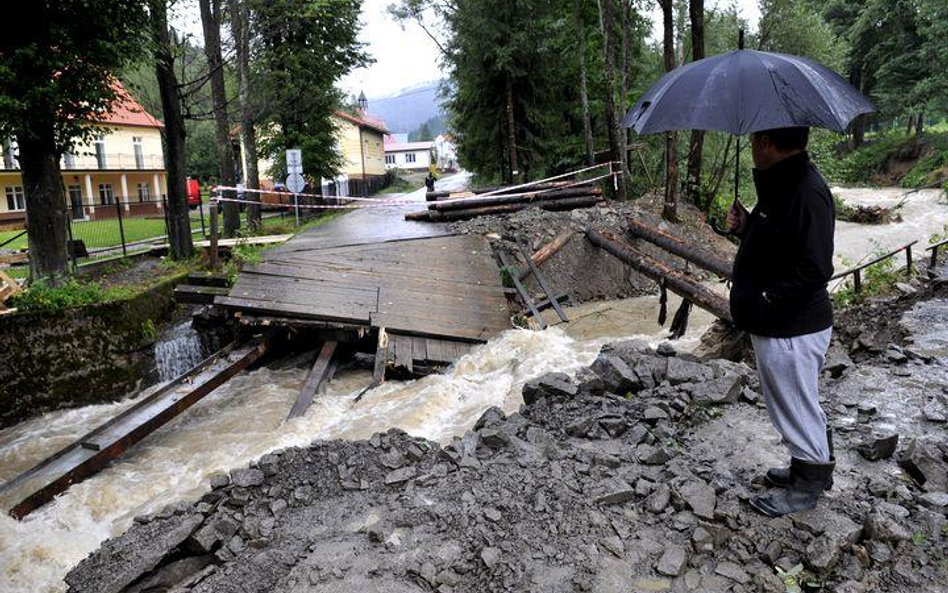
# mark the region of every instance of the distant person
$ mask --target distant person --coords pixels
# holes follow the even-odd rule
[[[428,192],[435,192],[435,183],[436,179],[431,171],[429,171],[427,176],[425,179],[425,183]]]
[[[766,475],[766,483],[783,490],[751,499],[750,505],[771,518],[815,507],[822,492],[831,487],[835,462],[830,431],[819,398],[819,376],[831,338],[833,313],[827,285],[833,271],[835,206],[828,185],[806,152],[809,128],[799,127],[759,131],[752,135],[753,174],[759,201],[751,213],[736,201],[727,215],[728,229],[742,239],[733,267],[733,284],[730,294],[730,308],[736,327],[750,333],[767,412],[792,457],[788,468],[771,468]]]

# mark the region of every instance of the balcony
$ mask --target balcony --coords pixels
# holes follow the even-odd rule
[[[61,170],[66,171],[78,171],[97,170],[120,171],[151,170],[164,170],[164,163],[162,154],[146,154],[136,155],[132,153],[102,153],[98,155],[94,154],[75,155],[64,157],[61,161]],[[5,158],[0,161],[0,170],[9,171],[20,171],[19,163],[14,159]]]

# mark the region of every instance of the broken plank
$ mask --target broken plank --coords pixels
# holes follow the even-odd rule
[[[430,338],[426,340],[426,348],[427,360],[434,362],[447,362],[444,354],[443,341],[439,339]]]
[[[522,242],[518,238],[517,244],[531,271],[535,279],[547,297],[547,299],[557,314],[561,321],[568,322],[569,320],[562,308],[560,306],[555,296],[547,285],[545,280],[540,274],[536,264],[533,261],[529,253]]]
[[[0,486],[0,493],[30,483],[35,483],[38,488],[8,512],[16,519],[21,519],[76,483],[84,480],[102,469],[112,460],[178,415],[264,355],[270,347],[270,337],[263,337],[250,344],[238,347],[235,343],[211,356],[119,415],[93,430],[17,477]]]
[[[398,335],[393,335],[393,341],[395,346],[394,353],[394,364],[396,368],[404,368],[410,373],[413,369],[413,347],[412,338],[408,336]]]
[[[412,353],[414,361],[420,361],[422,362],[427,360],[427,339],[420,337],[412,337]]]
[[[393,313],[371,313],[372,327],[385,326],[390,330],[405,335],[476,342],[485,342],[495,335],[510,328],[509,325],[502,327],[495,324],[486,324],[469,322],[461,323],[455,323],[450,320],[440,319],[432,319],[419,316],[410,316]]]
[[[522,283],[519,278],[519,269],[511,265],[503,250],[499,248],[498,254],[502,262],[522,299],[531,312],[536,322],[541,330],[546,328],[546,324],[539,312],[536,308],[531,297]]]
[[[311,403],[314,395],[324,382],[330,380],[331,361],[338,344],[336,341],[325,341],[316,359],[303,384],[299,395],[288,415],[287,420],[304,415]]]

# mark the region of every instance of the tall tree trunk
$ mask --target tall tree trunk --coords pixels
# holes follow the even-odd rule
[[[256,148],[255,127],[255,120],[251,102],[249,63],[249,10],[245,0],[229,0],[232,32],[235,44],[241,118],[241,142],[243,146],[242,157],[243,182],[247,189],[259,189],[258,157]],[[251,229],[257,230],[261,226],[260,194],[248,191],[247,198],[251,203],[248,209],[248,222]]]
[[[606,86],[605,104],[611,160],[620,164],[620,174],[626,169],[622,165],[624,156],[620,144],[619,128],[615,100],[616,95],[615,62],[614,0],[599,0],[600,23],[603,35],[604,71]],[[626,185],[624,173],[616,177],[616,198],[623,201],[627,199]]]
[[[29,246],[30,273],[33,280],[44,280],[54,285],[69,273],[67,249],[67,224],[66,207],[58,155],[55,144],[54,122],[50,117],[45,125],[32,127],[32,134],[18,139],[19,154],[26,204],[26,227]]]
[[[580,93],[587,165],[591,166],[595,164],[594,145],[591,122],[588,96],[586,50],[586,34],[581,11],[581,0],[574,0],[574,21],[579,42],[580,89]]]
[[[852,126],[851,149],[858,149],[863,144],[865,136],[865,125],[866,115],[858,115],[853,121]]]
[[[510,174],[510,178],[513,183],[517,183],[519,179],[522,179],[522,174],[519,169],[518,154],[516,144],[516,136],[515,119],[513,101],[513,89],[511,77],[509,73],[505,75],[506,97],[507,140],[507,149],[509,158]]]
[[[916,120],[915,127],[916,143],[920,142],[922,138],[924,130],[924,110],[920,110],[917,115]]]
[[[622,30],[620,38],[621,42],[620,89],[617,118],[620,122],[629,108],[628,102],[629,86],[630,34],[630,3],[626,0],[618,0],[617,6],[621,13],[620,21]],[[622,154],[623,173],[627,183],[631,179],[628,148],[629,144],[629,130],[620,124],[619,129],[620,147]]]
[[[151,21],[152,31],[155,41],[155,53],[156,73],[161,101],[164,123],[164,148],[167,173],[167,216],[169,240],[172,257],[176,259],[190,258],[194,253],[190,225],[190,218],[185,189],[186,181],[185,132],[180,100],[178,83],[174,70],[174,62],[171,50],[171,41],[168,26],[166,0],[150,0]]]
[[[235,171],[232,146],[229,137],[229,123],[220,40],[220,0],[199,0],[204,37],[204,48],[207,59],[210,77],[215,125],[215,140],[219,172],[219,181],[221,185],[233,187],[235,183]],[[224,235],[228,237],[235,237],[240,225],[238,204],[230,202],[223,203]],[[236,195],[228,192],[224,196],[232,198]]]
[[[914,114],[909,114],[908,116],[908,120],[906,132],[906,136],[910,136],[912,133],[912,129],[914,124],[914,120],[915,118]]]
[[[703,130],[693,130],[690,137],[687,172],[687,191],[693,203],[702,208],[701,184],[704,132]],[[705,58],[704,37],[704,0],[689,0],[689,14],[691,26],[692,56],[693,62]]]
[[[673,222],[677,222],[677,195],[678,175],[677,152],[677,138],[675,132],[668,132],[666,136],[666,174],[663,213],[663,218]],[[660,0],[663,12],[663,20],[664,38],[663,42],[664,56],[664,65],[667,73],[675,68],[673,0]]]

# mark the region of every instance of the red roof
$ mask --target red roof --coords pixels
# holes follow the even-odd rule
[[[361,118],[340,110],[336,110],[335,115],[358,126],[373,129],[383,134],[388,134],[390,133],[386,126],[385,122],[381,119],[365,114],[361,114]]]
[[[94,120],[99,122],[117,125],[160,128],[164,127],[162,123],[144,109],[117,80],[112,83],[118,96],[109,111]]]

